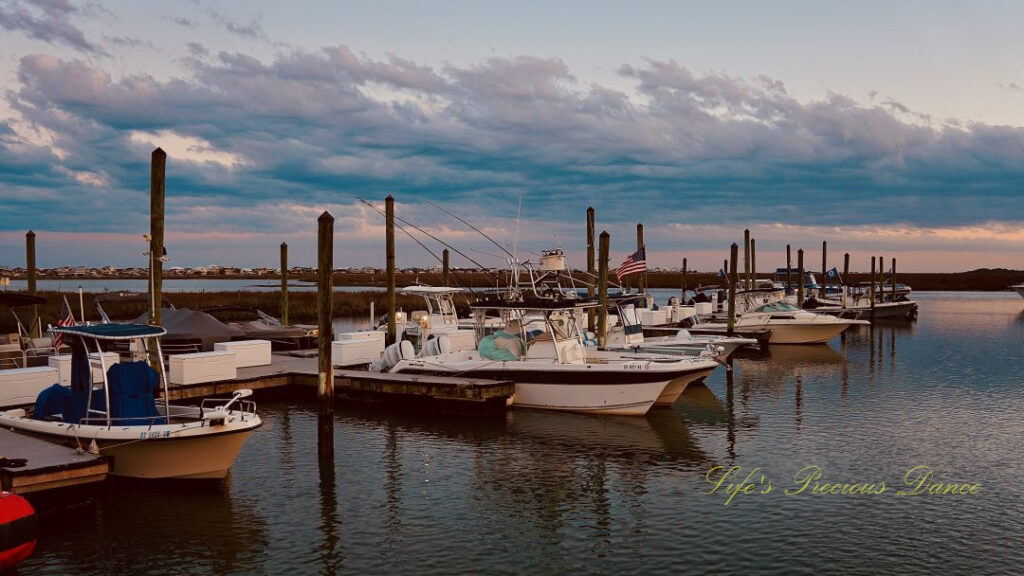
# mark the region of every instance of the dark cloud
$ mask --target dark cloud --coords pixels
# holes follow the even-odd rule
[[[0,6],[0,27],[10,31],[20,32],[31,38],[35,38],[54,45],[65,45],[85,53],[93,55],[108,56],[108,52],[100,46],[88,40],[82,31],[71,22],[71,18],[76,15],[90,15],[101,11],[98,6],[87,4],[84,9],[76,7],[66,0],[28,0],[23,2],[13,1]]]
[[[434,69],[397,56],[376,60],[339,45],[314,52],[293,50],[267,62],[239,53],[208,54],[204,46],[194,45],[187,75],[163,81],[142,74],[116,78],[96,64],[44,55],[25,56],[19,64],[20,87],[8,100],[26,122],[54,135],[53,147],[68,154],[60,161],[45,147],[29,154],[38,170],[19,173],[19,187],[67,190],[90,197],[100,215],[111,214],[110,198],[142,197],[148,188],[148,145],[131,138],[135,131],[178,134],[239,158],[238,165],[170,157],[168,191],[185,205],[243,209],[287,199],[306,205],[344,204],[359,196],[378,199],[389,193],[411,205],[426,199],[459,207],[467,217],[513,216],[524,199],[524,216],[549,222],[578,222],[585,207],[592,204],[609,223],[715,222],[729,225],[756,222],[817,226],[906,223],[922,227],[1019,221],[1024,211],[1024,130],[980,124],[941,125],[890,99],[866,106],[838,93],[807,103],[790,96],[780,81],[764,77],[749,81],[718,74],[699,76],[674,61],[622,66],[620,74],[635,85],[636,96],[601,86],[582,84],[559,58],[492,58],[471,66]],[[0,216],[0,230],[23,225],[19,215]],[[14,161],[0,165],[6,187],[16,169]],[[17,137],[4,133],[5,156],[16,147]],[[222,224],[243,229],[251,219]],[[114,217],[92,225],[117,227]],[[107,197],[88,184],[100,180]]]

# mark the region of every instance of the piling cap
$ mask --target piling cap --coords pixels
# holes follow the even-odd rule
[[[334,217],[326,210],[319,216],[318,221],[334,223]]]

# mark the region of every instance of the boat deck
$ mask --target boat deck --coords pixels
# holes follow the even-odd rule
[[[109,471],[109,460],[104,457],[83,452],[38,438],[21,434],[0,428],[0,457],[7,461],[0,461],[0,486],[3,490],[24,495],[104,481]],[[18,460],[25,460],[24,465],[19,465]]]

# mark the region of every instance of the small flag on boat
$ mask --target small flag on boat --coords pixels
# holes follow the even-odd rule
[[[646,259],[645,248],[641,248],[626,258],[619,267],[615,271],[618,281],[621,282],[622,278],[627,275],[642,272],[646,270]]]
[[[75,326],[75,320],[65,295],[61,306],[57,326]],[[55,333],[53,340],[53,346],[54,350],[59,351],[63,344],[61,333]]]
[[[720,268],[718,272],[718,277],[721,278],[725,278],[726,276],[726,274],[723,268]]]
[[[826,278],[838,278],[839,276],[838,268],[834,267],[833,268],[827,271],[826,274]]]

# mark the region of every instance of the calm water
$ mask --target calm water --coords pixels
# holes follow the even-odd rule
[[[1024,454],[1024,300],[1014,294],[920,293],[921,317],[915,325],[867,328],[820,347],[774,347],[768,355],[736,359],[732,375],[720,369],[703,386],[691,387],[672,409],[655,410],[645,418],[584,416],[520,410],[492,419],[414,416],[340,408],[335,418],[335,459],[321,467],[316,460],[316,407],[306,402],[261,402],[265,426],[251,437],[225,484],[204,489],[110,483],[94,505],[45,516],[39,549],[21,568],[21,574],[308,574],[363,573],[464,574],[660,573],[1019,574],[1024,560],[1024,500],[1021,488]],[[785,494],[798,470],[813,464],[822,468],[824,482],[886,482],[887,492],[876,495]],[[908,469],[930,465],[937,480],[980,483],[978,495],[896,496]],[[724,490],[710,496],[706,473],[715,466],[735,466],[773,483],[770,493],[738,494],[727,506]]]

